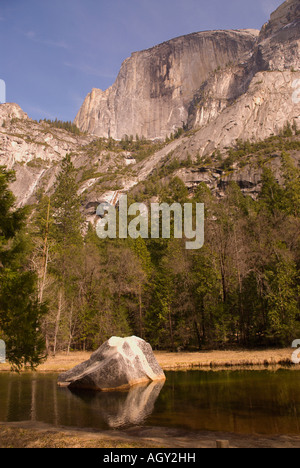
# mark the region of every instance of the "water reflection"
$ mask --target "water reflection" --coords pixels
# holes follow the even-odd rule
[[[101,429],[114,428],[144,424],[154,410],[156,401],[166,381],[161,381],[132,387],[129,391],[119,392],[94,392],[79,390],[71,390],[67,388],[57,387],[57,375],[45,374],[24,374],[18,375],[8,374],[0,374],[0,421],[23,421],[27,420],[40,421],[56,425],[64,425],[78,427],[88,427]]]
[[[74,396],[85,403],[89,408],[93,412],[100,415],[110,428],[117,428],[134,425],[140,425],[144,423],[147,418],[151,415],[154,409],[155,403],[166,381],[159,381],[144,385],[134,386],[129,391],[123,392],[108,392],[110,393],[82,391],[75,389],[63,389],[66,391],[71,391]]]
[[[137,386],[126,392],[101,393],[82,391],[74,393],[67,388],[57,387],[57,374],[49,374],[31,373],[18,375],[7,373],[0,373],[0,421],[23,421],[28,420],[39,421],[60,426],[70,426],[84,428],[106,429],[140,425],[168,427],[197,431],[219,431],[223,432],[273,434],[300,434],[300,371],[283,370],[275,372],[266,371],[184,372],[167,372],[167,382],[152,383],[147,386]]]

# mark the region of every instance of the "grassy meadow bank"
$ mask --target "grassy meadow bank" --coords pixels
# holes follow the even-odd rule
[[[178,449],[201,448],[216,448],[218,440],[228,441],[229,448],[300,448],[300,437],[289,435],[268,436],[252,435],[242,435],[230,433],[206,432],[194,433],[154,427],[144,428],[139,427],[122,431],[105,431],[81,430],[77,428],[56,427],[42,423],[27,421],[13,423],[0,423],[0,448],[82,448],[121,449],[157,448],[162,449],[174,448]]]
[[[124,430],[104,431],[66,427],[57,427],[37,421],[21,421],[12,423],[0,422],[0,448],[120,448],[124,449],[137,448],[215,448],[218,440],[224,440],[228,441],[230,448],[300,448],[300,436],[288,434],[282,435],[265,435],[210,432],[191,432],[169,428],[151,427],[135,427]],[[292,364],[292,348],[285,349],[213,351],[188,353],[155,352],[156,358],[164,370],[183,370],[196,369],[207,370],[238,369],[242,368],[253,369],[260,369],[264,367],[273,370],[281,366],[287,366]],[[71,352],[70,354],[58,353],[55,357],[49,356],[47,360],[37,368],[38,372],[63,372],[86,360],[90,357],[90,352]],[[9,363],[0,365],[0,371],[10,371]],[[294,366],[290,369],[300,369],[300,366]]]
[[[270,366],[287,366],[292,365],[292,348],[286,348],[282,349],[248,350],[209,351],[205,352],[181,352],[177,353],[165,352],[155,352],[155,355],[160,365],[165,371],[172,370],[185,370],[198,368],[202,370],[224,368]],[[37,367],[37,371],[42,372],[63,372],[70,369],[80,363],[89,359],[91,352],[72,352],[70,353],[59,353],[55,356],[49,356],[45,362]],[[6,364],[0,364],[0,371],[10,371],[10,366],[7,362]]]

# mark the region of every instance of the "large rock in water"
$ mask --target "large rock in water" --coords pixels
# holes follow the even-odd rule
[[[146,382],[164,380],[166,378],[153,353],[151,346],[143,340],[134,336],[127,338],[123,338],[113,337],[105,343],[95,352],[94,352],[89,360],[60,375],[58,379],[58,385],[73,388],[78,388],[105,391],[120,390],[132,387],[134,385]]]

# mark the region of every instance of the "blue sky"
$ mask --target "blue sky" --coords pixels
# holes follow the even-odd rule
[[[106,89],[114,82],[122,63],[132,52],[148,48],[177,36],[203,30],[226,29],[260,28],[269,18],[270,13],[281,4],[284,0],[0,0],[0,31],[1,49],[0,78],[6,81],[7,102],[17,102],[31,118],[37,119],[44,118],[67,120],[74,119],[86,95],[94,88]]]

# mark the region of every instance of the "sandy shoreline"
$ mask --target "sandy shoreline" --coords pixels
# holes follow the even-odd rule
[[[206,370],[223,368],[246,367],[263,367],[292,365],[292,348],[286,348],[284,349],[250,350],[218,351],[213,351],[190,353],[185,353],[155,352],[155,355],[160,365],[165,371],[172,370],[176,370],[201,369]],[[49,356],[47,360],[36,369],[40,372],[63,372],[88,359],[92,353],[89,352],[72,352],[68,355],[65,353],[58,353],[55,357]],[[10,366],[7,362],[6,364],[0,364],[0,372],[10,371]]]

